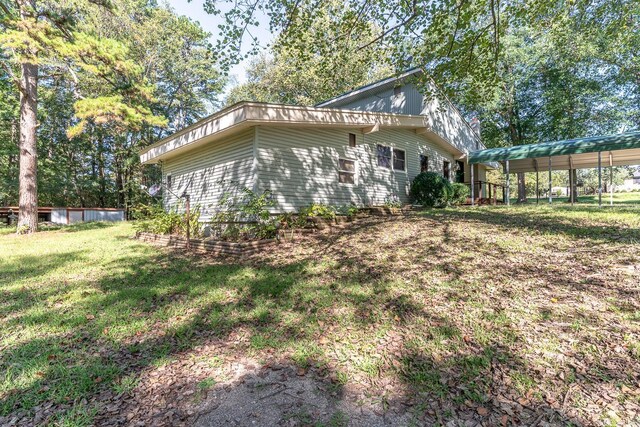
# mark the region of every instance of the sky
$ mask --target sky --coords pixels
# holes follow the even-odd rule
[[[203,0],[167,0],[168,4],[179,14],[187,16],[193,20],[198,21],[205,30],[211,33],[211,41],[214,46],[221,32],[217,26],[223,22],[223,17],[211,15],[204,11]],[[261,42],[265,46],[273,40],[273,36],[269,31],[268,24],[266,16],[262,15],[259,19],[262,24],[256,29],[252,30],[252,34],[256,36]],[[250,60],[245,60],[230,70],[230,77],[236,80],[238,84],[242,83],[246,81],[245,68]],[[243,41],[243,46],[249,46],[249,39],[247,35]],[[232,85],[226,88],[227,93]],[[220,7],[226,6],[223,2]]]

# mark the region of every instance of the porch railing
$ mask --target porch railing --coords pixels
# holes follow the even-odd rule
[[[475,203],[484,203],[497,204],[499,200],[502,203],[506,203],[506,194],[505,185],[479,180],[474,180],[474,192],[469,192],[474,194]],[[465,182],[464,184],[471,190],[471,182]],[[469,204],[470,202],[470,195],[469,197]]]

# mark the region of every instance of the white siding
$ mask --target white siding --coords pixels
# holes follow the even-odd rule
[[[419,154],[426,154],[429,158],[430,170],[442,173],[444,159],[449,161],[453,171],[454,162],[453,157],[433,143],[411,130],[394,129],[384,130],[366,135],[359,131],[340,129],[261,127],[257,133],[258,173],[258,186],[261,190],[270,189],[277,199],[277,210],[293,210],[314,202],[338,205],[353,203],[360,205],[381,205],[387,196],[395,195],[403,202],[408,202],[408,193],[410,182],[420,171]],[[377,165],[376,144],[385,145],[404,150],[406,154],[406,171],[398,171],[382,168]],[[356,181],[354,185],[338,183],[338,158],[357,160]],[[348,133],[357,133],[357,145],[354,149],[348,146]]]
[[[431,127],[436,133],[463,152],[473,151],[484,148],[469,125],[455,108],[447,101],[436,99],[430,99],[424,96],[414,84],[404,84],[399,88],[400,93],[396,95],[393,88],[381,88],[379,92],[361,96],[363,97],[347,101],[341,101],[324,105],[330,108],[337,108],[361,111],[370,111],[427,116]],[[434,93],[436,88],[431,88]]]
[[[167,175],[171,175],[172,183],[171,189],[175,195],[165,189],[164,194],[165,208],[177,207],[182,211],[182,203],[178,203],[176,195],[180,194],[185,188],[191,199],[191,206],[201,206],[201,219],[207,220],[217,207],[220,197],[226,192],[233,192],[242,188],[253,186],[253,175],[252,170],[254,129],[252,128],[230,138],[215,142],[168,160],[163,165],[163,183],[167,183]]]

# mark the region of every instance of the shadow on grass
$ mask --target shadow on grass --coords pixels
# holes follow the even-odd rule
[[[52,231],[75,232],[86,231],[91,230],[102,229],[112,227],[117,224],[115,222],[105,221],[89,221],[87,222],[80,222],[68,225],[54,225],[40,226],[40,231]]]
[[[631,226],[614,221],[601,220],[601,225],[597,225],[598,220],[596,219],[590,223],[584,220],[584,215],[569,216],[557,214],[560,212],[586,214],[601,214],[605,211],[597,207],[589,206],[562,207],[546,208],[536,211],[535,207],[518,208],[496,207],[438,210],[423,211],[423,215],[440,220],[453,221],[475,221],[502,228],[509,228],[520,231],[524,230],[537,232],[541,234],[554,234],[565,235],[576,238],[587,238],[604,242],[617,243],[635,243],[640,241],[640,228],[636,226]],[[623,214],[640,214],[640,208],[615,208],[614,213]]]
[[[59,414],[87,399],[117,400],[115,386],[123,377],[137,376],[172,357],[181,355],[214,340],[240,341],[238,352],[291,349],[291,359],[300,366],[323,365],[330,371],[335,348],[319,344],[319,337],[332,331],[336,343],[343,341],[350,346],[360,346],[358,360],[374,350],[382,352],[381,360],[360,361],[360,370],[371,371],[370,380],[375,382],[383,369],[391,373],[409,389],[406,393],[385,395],[386,402],[399,405],[408,400],[418,413],[426,404],[436,412],[431,422],[461,418],[460,410],[450,404],[463,405],[474,415],[478,406],[492,407],[491,395],[506,395],[514,409],[529,385],[518,391],[510,375],[517,373],[526,379],[535,376],[516,349],[525,338],[508,322],[502,322],[498,331],[484,331],[482,323],[470,326],[452,314],[444,316],[430,300],[427,286],[418,279],[427,274],[448,276],[446,286],[437,289],[446,299],[462,308],[484,289],[466,281],[465,258],[435,257],[452,247],[463,248],[469,243],[465,236],[456,234],[448,222],[462,220],[513,227],[531,218],[510,221],[502,212],[462,211],[438,211],[436,218],[443,224],[419,217],[406,218],[402,224],[423,227],[426,233],[442,232],[442,240],[426,243],[407,236],[383,244],[376,233],[389,224],[378,222],[355,224],[343,233],[321,236],[314,243],[318,248],[308,256],[276,264],[263,260],[243,262],[237,260],[209,263],[196,257],[150,250],[138,258],[121,256],[105,267],[108,274],[76,289],[77,300],[65,301],[70,289],[52,282],[39,291],[3,295],[3,313],[33,311],[17,316],[15,322],[48,331],[44,337],[19,336],[0,350],[0,369],[10,387],[0,391],[0,414],[31,413],[50,403]],[[38,277],[81,255],[72,249],[56,256],[17,260],[12,273],[14,278],[23,273]],[[560,408],[551,408],[539,399],[528,403],[531,421],[542,415],[550,422],[569,419]],[[603,365],[588,381],[605,384],[630,380],[625,374]],[[378,333],[394,330],[401,338],[387,342],[377,350]],[[524,226],[546,231],[560,226],[550,217],[547,223]],[[570,284],[571,272],[559,270],[554,280]],[[507,256],[507,251],[485,255],[487,262]],[[407,266],[396,252],[406,250],[412,255]],[[409,281],[415,288],[393,288],[396,282]],[[98,406],[98,419],[108,418],[104,406]],[[343,243],[359,238],[359,250]],[[500,315],[499,301],[490,308]],[[470,327],[477,335],[466,336]]]

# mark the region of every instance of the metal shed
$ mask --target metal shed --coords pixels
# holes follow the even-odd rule
[[[124,209],[112,208],[89,208],[59,207],[38,207],[38,217],[40,221],[49,221],[58,224],[71,224],[79,222],[100,221],[124,221],[126,218]],[[18,207],[12,206],[7,207],[0,207],[0,220],[4,220],[8,224],[11,222],[12,218],[18,214]]]

